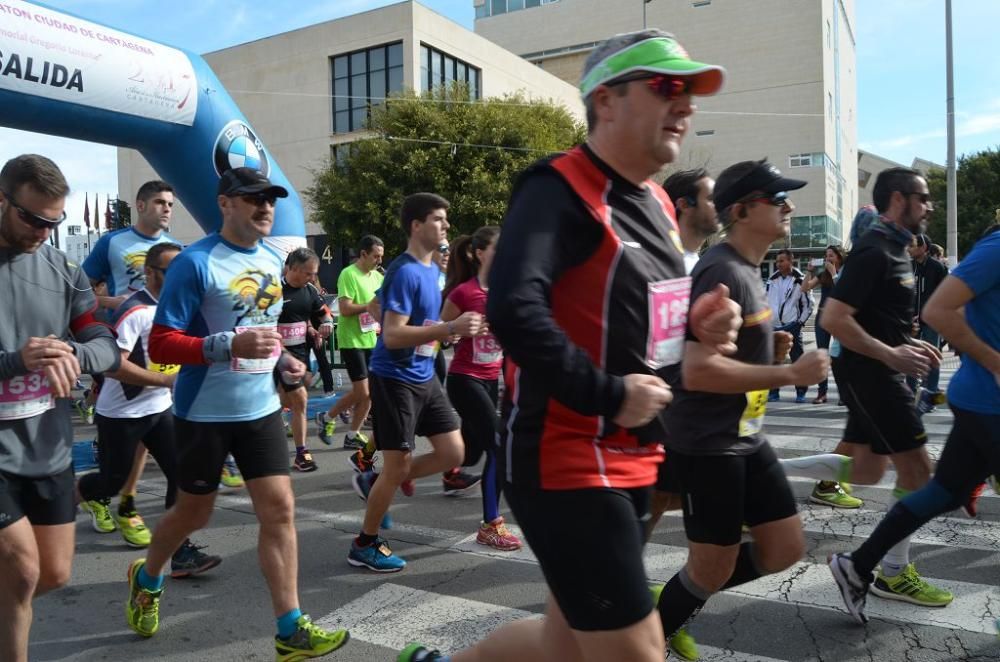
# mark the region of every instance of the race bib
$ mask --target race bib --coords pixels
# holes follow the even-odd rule
[[[179,372],[181,366],[178,364],[161,364],[153,362],[148,362],[147,367],[148,370],[162,374],[175,374]]]
[[[423,357],[434,357],[438,351],[439,345],[439,341],[433,341],[417,346],[415,349],[415,355]],[[438,322],[434,320],[425,320],[422,326],[435,326]]]
[[[499,362],[503,356],[501,347],[493,334],[488,333],[472,337],[473,349],[473,363],[480,365],[490,365]]]
[[[54,401],[48,380],[40,370],[27,375],[23,375],[0,381],[0,420],[12,420],[28,418],[38,415],[54,407]]]
[[[304,320],[299,322],[285,323],[279,323],[277,327],[278,331],[282,338],[283,345],[287,347],[305,344],[307,337],[307,325]]]
[[[690,276],[652,283],[648,285],[649,328],[647,344],[646,361],[650,368],[657,369],[680,362],[683,355],[685,332],[690,298],[691,282]]]
[[[246,373],[267,373],[272,372],[278,361],[281,355],[281,346],[276,346],[270,357],[261,359],[247,359],[234,357],[231,362],[231,369],[237,372]],[[235,333],[238,335],[252,329],[262,329],[274,331],[277,328],[273,325],[261,325],[257,326],[242,326],[234,328]]]
[[[376,331],[378,327],[378,323],[372,315],[366,311],[358,315],[361,332],[366,333]]]
[[[761,432],[763,425],[769,391],[767,390],[759,390],[746,393],[747,405],[744,410],[739,421],[738,432],[738,437],[749,437]]]

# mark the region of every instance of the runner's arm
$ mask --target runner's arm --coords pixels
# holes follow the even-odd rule
[[[622,377],[609,374],[597,367],[587,352],[573,343],[555,320],[551,301],[553,285],[564,272],[593,253],[600,241],[601,227],[592,220],[582,203],[572,195],[565,181],[554,172],[542,172],[528,177],[512,199],[504,224],[489,278],[487,316],[491,329],[506,353],[518,366],[525,376],[543,383],[550,394],[560,403],[581,414],[613,417],[618,414],[624,400],[624,382]]]
[[[161,387],[171,388],[175,380],[175,375],[151,371],[137,365],[129,360],[131,352],[121,349],[121,364],[117,371],[104,373],[106,377],[112,378],[120,382],[138,386]]]
[[[105,375],[124,383],[140,386],[163,387],[172,387],[175,378],[173,374],[165,374],[158,371],[152,371],[129,360],[132,353],[132,349],[139,345],[144,328],[152,323],[152,309],[145,306],[136,306],[123,314],[116,324],[115,331],[117,336],[116,342],[121,355],[121,364],[118,370]]]
[[[961,278],[951,275],[946,278],[936,290],[925,306],[923,314],[926,322],[946,339],[951,346],[968,356],[994,374],[1000,374],[1000,353],[978,337],[969,325],[962,311],[963,306],[973,299],[975,292]]]
[[[74,274],[74,284],[71,294],[70,313],[72,317],[70,324],[71,337],[65,341],[72,347],[82,372],[93,374],[118,369],[120,362],[120,355],[111,330],[108,326],[98,321],[94,316],[97,309],[97,304],[93,290],[89,286],[87,277],[83,269],[75,269]]]
[[[338,302],[339,309],[341,316],[356,316],[368,310],[368,304],[356,304],[350,297],[339,297]]]
[[[777,388],[795,383],[794,364],[764,366],[742,362],[722,355],[699,342],[688,340],[685,345],[682,367],[684,389],[721,394],[738,394],[757,390]]]
[[[854,352],[887,364],[886,356],[890,354],[892,350],[889,346],[868,334],[855,318],[857,309],[831,296],[827,298],[821,321],[821,326],[844,346]]]

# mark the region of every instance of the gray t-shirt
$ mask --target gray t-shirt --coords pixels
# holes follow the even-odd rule
[[[12,416],[11,395],[20,395],[30,405],[32,397],[40,392],[41,374],[31,374],[23,364],[20,351],[31,337],[55,336],[66,341],[73,347],[83,372],[94,373],[116,370],[120,363],[120,354],[110,329],[93,318],[96,300],[85,273],[64,254],[48,245],[42,245],[35,254],[16,253],[8,248],[0,248],[0,296],[5,312],[0,318],[0,403],[4,416]],[[69,400],[59,399],[52,408],[28,417],[0,420],[0,471],[27,477],[49,476],[65,470],[71,464],[73,433]]]
[[[685,390],[682,385],[675,385],[673,404],[667,410],[667,434],[666,445],[669,449],[692,455],[739,455],[753,453],[764,441],[762,427],[768,393],[766,389],[744,394],[723,394]],[[742,307],[743,323],[737,338],[737,351],[731,358],[746,363],[758,365],[772,365],[774,355],[772,314],[768,305],[758,266],[747,261],[727,243],[720,243],[709,250],[700,260],[692,273],[691,302],[715,288],[719,282],[727,285],[732,299]],[[686,340],[698,342],[688,327]]]

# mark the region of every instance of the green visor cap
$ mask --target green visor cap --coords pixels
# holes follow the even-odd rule
[[[655,37],[638,42],[611,55],[599,63],[581,80],[580,87],[581,94],[584,99],[597,87],[634,72],[646,72],[688,77],[692,79],[691,94],[699,96],[714,95],[722,87],[726,70],[718,66],[692,61],[683,47],[673,39],[664,37]]]

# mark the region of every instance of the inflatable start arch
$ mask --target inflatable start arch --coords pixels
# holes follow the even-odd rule
[[[130,148],[138,150],[164,180],[173,185],[179,198],[207,234],[218,229],[222,222],[215,198],[220,173],[234,167],[251,166],[291,192],[288,198],[278,200],[270,243],[286,253],[293,246],[304,245],[305,223],[300,197],[206,62],[199,56],[23,0],[0,1],[0,126]]]

